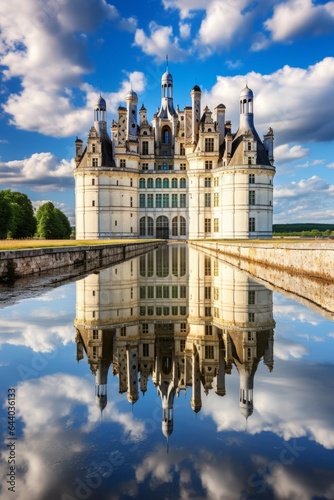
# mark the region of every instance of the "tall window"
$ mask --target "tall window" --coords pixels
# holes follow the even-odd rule
[[[139,183],[139,188],[145,188],[145,180],[144,178],[140,178]]]
[[[158,193],[156,195],[156,208],[162,208],[162,194]]]
[[[249,174],[249,184],[255,184],[255,174]]]
[[[173,188],[177,188],[178,186],[178,179],[176,178],[172,178],[172,180],[171,187]]]
[[[248,293],[248,304],[251,305],[255,304],[255,291],[253,290],[249,290]]]
[[[142,346],[143,350],[142,349],[143,355],[143,357],[148,357],[149,355],[149,345],[148,343],[144,343]]]
[[[153,236],[154,234],[154,227],[153,218],[149,217],[147,219],[147,232],[148,236]]]
[[[177,206],[177,194],[172,194],[172,208],[176,208]]]
[[[185,155],[185,151],[184,144],[182,143],[180,143],[180,155]]]
[[[219,232],[219,220],[218,218],[214,218],[214,232]]]
[[[205,346],[205,359],[214,359],[214,346]]]
[[[205,193],[205,207],[211,207],[211,193]]]
[[[147,181],[147,188],[153,188],[153,178],[148,178]]]
[[[178,234],[178,223],[177,219],[179,218],[175,217],[172,220],[172,236],[177,236]]]
[[[213,165],[213,162],[209,160],[206,160],[205,163],[205,170],[211,170]]]
[[[211,218],[205,218],[205,233],[210,233],[211,231]]]
[[[181,178],[180,181],[180,188],[186,188],[186,180],[185,178]]]
[[[255,192],[254,190],[250,190],[249,193],[249,205],[255,205]]]
[[[211,178],[209,177],[205,177],[205,181],[204,183],[205,187],[211,187]]]
[[[214,138],[205,138],[205,152],[214,152]]]
[[[140,194],[139,203],[139,207],[141,208],[145,208],[145,194]]]
[[[169,129],[167,128],[165,128],[162,133],[162,142],[166,144],[169,143]]]
[[[162,182],[161,178],[157,178],[155,182],[155,187],[157,188],[161,188],[162,186]]]
[[[95,153],[96,151],[96,144],[92,144],[92,152]]]
[[[142,155],[146,155],[150,154],[148,152],[148,148],[149,144],[148,141],[143,141],[142,144]]]
[[[142,217],[140,220],[140,236],[145,236],[146,231],[145,224],[145,217]]]
[[[186,236],[186,219],[184,217],[180,216],[180,236]]]
[[[164,192],[163,197],[163,208],[168,208],[169,206],[169,194],[165,194]]]
[[[126,160],[124,159],[120,159],[120,166],[121,168],[125,168],[126,166]]]
[[[250,217],[249,220],[249,230],[250,232],[254,232],[255,230],[255,219],[254,217]]]
[[[205,276],[211,276],[211,257],[209,256],[205,256],[204,267],[205,272]]]
[[[164,178],[163,181],[163,188],[169,188],[169,180],[168,178]]]
[[[147,207],[149,208],[153,208],[153,194],[147,194]]]
[[[214,193],[214,207],[218,207],[219,205],[219,193]]]
[[[180,194],[180,208],[186,208],[186,194]]]

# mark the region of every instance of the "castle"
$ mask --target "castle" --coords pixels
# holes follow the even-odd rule
[[[239,397],[235,394],[241,415],[247,419],[252,415],[254,407],[254,378],[261,359],[271,373],[274,365],[274,327],[272,292],[239,270],[212,256],[197,251],[194,247],[183,244],[171,244],[92,274],[76,282],[76,316],[75,321],[77,353],[77,361],[82,360],[86,357],[95,379],[96,404],[102,412],[108,403],[108,372],[118,377],[118,392],[127,396],[129,403],[135,404],[148,389],[148,384],[151,379],[161,400],[161,414],[162,432],[167,439],[172,433],[174,424],[174,399],[188,390],[190,394],[189,403],[195,414],[202,410],[202,395],[214,391],[218,397],[215,404],[225,411],[230,411],[226,399],[230,375],[239,377]],[[115,397],[110,390],[109,397]]]
[[[94,123],[89,132],[86,148],[83,150],[83,141],[77,138],[75,163],[76,239],[97,239],[141,237],[184,240],[202,238],[268,238],[272,236],[273,195],[273,179],[275,172],[273,153],[274,135],[270,127],[262,142],[254,126],[253,93],[247,86],[241,91],[239,103],[240,122],[238,131],[233,134],[230,121],[225,120],[225,105],[219,104],[212,112],[207,106],[201,112],[201,88],[196,84],[191,91],[191,105],[182,110],[173,108],[173,79],[167,68],[161,79],[161,104],[150,125],[147,116],[147,111],[143,104],[140,109],[138,122],[138,96],[132,89],[126,96],[126,107],[118,107],[118,121],[112,121],[111,138],[107,132],[106,103],[101,95],[97,100],[94,108]]]

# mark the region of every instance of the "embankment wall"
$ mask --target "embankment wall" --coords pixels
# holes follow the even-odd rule
[[[244,271],[273,290],[286,295],[334,321],[334,242],[306,242],[294,243],[273,241],[266,243],[233,243],[229,244],[214,242],[191,242],[194,246]]]
[[[71,247],[55,247],[5,251],[0,251],[0,282],[11,282],[22,277],[50,272],[59,268],[64,268],[68,266],[85,266],[96,262],[96,267],[104,265],[107,263],[116,263],[149,251],[164,243],[155,241],[153,242],[147,242],[129,243],[109,245],[99,245]]]

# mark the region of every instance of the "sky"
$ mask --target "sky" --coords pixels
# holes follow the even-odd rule
[[[334,223],[334,99],[334,1],[300,0],[145,0],[139,2],[89,0],[13,0],[0,3],[0,188],[27,193],[35,208],[50,200],[67,215],[74,225],[74,197],[73,160],[76,136],[85,141],[93,121],[93,105],[100,92],[106,100],[108,127],[117,116],[117,107],[125,104],[125,96],[131,88],[138,93],[139,107],[144,104],[151,118],[160,104],[161,96],[160,88],[161,76],[166,69],[166,54],[174,83],[174,104],[182,108],[191,105],[190,92],[195,83],[201,87],[203,109],[207,104],[212,111],[220,102],[226,105],[226,118],[232,121],[232,131],[236,132],[239,124],[238,107],[239,95],[246,82],[254,93],[254,119],[256,128],[261,138],[272,126],[275,137],[274,223],[313,222]]]

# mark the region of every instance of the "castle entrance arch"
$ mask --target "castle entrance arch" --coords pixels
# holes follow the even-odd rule
[[[156,238],[167,239],[169,238],[169,221],[167,217],[165,216],[159,216],[156,221]]]

